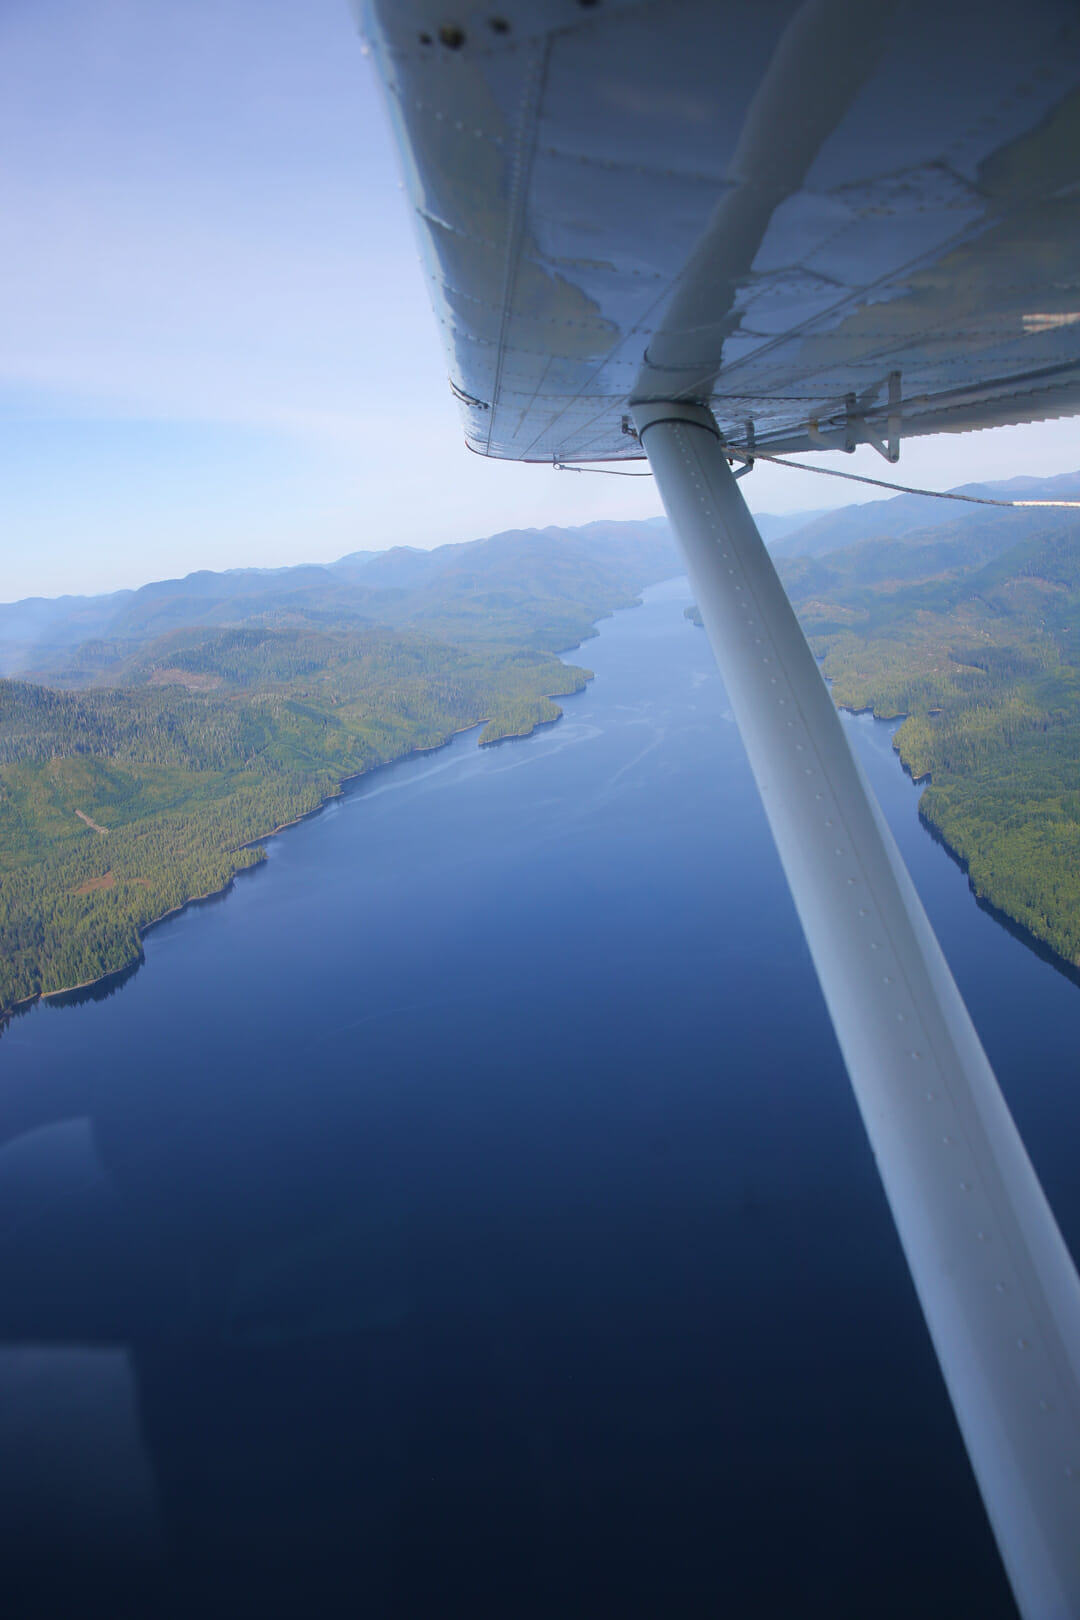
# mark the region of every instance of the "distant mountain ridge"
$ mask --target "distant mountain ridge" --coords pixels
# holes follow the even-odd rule
[[[220,622],[232,612],[243,620],[284,609],[290,600],[306,596],[310,607],[321,590],[333,591],[339,599],[343,587],[355,586],[360,592],[417,589],[469,561],[481,562],[501,549],[511,550],[534,539],[564,544],[576,541],[604,555],[675,555],[667,519],[599,521],[578,527],[513,530],[476,540],[449,544],[430,550],[406,546],[355,551],[326,564],[299,564],[273,568],[247,567],[194,573],[100,595],[63,594],[56,597],[31,597],[0,604],[0,675],[13,675],[41,666],[42,656],[95,639],[140,638],[205,621]],[[768,544],[826,514],[822,509],[785,515],[759,514],[757,520]],[[353,604],[359,613],[369,596],[358,596]]]
[[[826,517],[835,509],[831,507],[822,507],[781,514],[755,512],[754,517],[760,533],[770,550],[776,549],[778,543],[820,518]]]
[[[535,644],[550,647],[561,632],[567,649],[591,633],[592,605],[632,599],[641,588],[682,570],[666,518],[599,521],[580,526],[516,530],[427,550],[405,546],[352,552],[328,564],[204,571],[98,596],[35,597],[0,605],[0,675],[30,674],[51,679],[99,680],[147,640],[198,625],[221,627],[249,624],[320,627],[413,624],[451,641],[457,636],[520,642],[523,616],[532,619]],[[948,529],[952,548],[961,550],[975,520],[982,520],[977,548],[986,556],[1036,529],[1046,514],[968,505],[927,496],[902,495],[851,506],[755,517],[776,559],[810,559],[885,539],[909,545],[925,531]],[[1049,478],[1021,478],[960,486],[957,492],[1001,499],[1080,498],[1080,471]],[[75,648],[85,648],[77,667],[67,668]]]
[[[571,647],[590,634],[596,615],[633,601],[641,589],[681,570],[665,518],[595,523],[572,529],[518,530],[426,551],[407,547],[349,554],[328,565],[303,564],[278,570],[236,569],[221,573],[206,571],[96,597],[33,598],[0,606],[0,675],[30,674],[80,684],[103,680],[143,642],[193,626],[222,627],[249,624],[342,628],[412,624],[452,642],[457,637],[521,644],[524,628],[528,645]]]
[[[944,500],[935,496],[902,495],[829,510],[779,537],[770,547],[776,557],[810,557],[842,549],[867,541],[904,538],[916,531],[981,519],[985,522],[1011,516],[1008,510]],[[957,486],[951,493],[1003,500],[1026,499],[1080,499],[1080,471],[1044,478],[1018,477],[1002,481]]]

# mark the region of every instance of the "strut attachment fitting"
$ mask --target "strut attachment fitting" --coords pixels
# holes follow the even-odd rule
[[[846,436],[843,449],[851,454],[860,442],[869,444],[887,461],[894,464],[899,461],[900,451],[899,446],[901,414],[901,373],[893,370],[887,378],[888,394],[887,441],[883,441],[879,435],[866,421],[866,408],[872,404],[880,390],[881,383],[867,390],[858,398],[853,392],[846,396]]]

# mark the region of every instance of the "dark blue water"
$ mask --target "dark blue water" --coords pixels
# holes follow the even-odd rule
[[[149,934],[144,966],[109,999],[33,1010],[0,1039],[0,1545],[7,1615],[626,1617],[1013,1614],[793,913],[704,636],[684,619],[685,587],[674,583],[608,623],[583,655],[598,675],[557,726],[526,741],[479,751],[475,733],[381,773],[270,845],[269,866]],[[963,876],[916,821],[917,791],[898,768],[886,726],[850,722],[1073,1247],[1078,1245],[1080,991],[975,906]]]

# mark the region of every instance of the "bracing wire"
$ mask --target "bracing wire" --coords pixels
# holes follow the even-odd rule
[[[555,470],[568,471],[578,473],[592,473],[607,476],[618,476],[634,478],[652,478],[652,472],[626,472],[613,469],[575,466],[556,461],[552,463]]]
[[[754,449],[753,456],[740,454],[739,458],[749,462],[758,459],[796,470],[853,481],[902,493],[990,506],[1010,508],[1031,507],[1080,508],[1080,500],[1007,500],[967,495],[953,491],[934,491],[846,472],[839,469],[811,466]]]
[[[732,452],[733,456],[746,464],[747,471],[757,459],[794,470],[861,483],[895,492],[1002,508],[1057,508],[1080,509],[1080,500],[1008,500],[968,495],[954,491],[939,491],[905,485],[831,468],[812,466],[768,453],[755,448],[754,453]],[[555,470],[613,476],[645,478],[653,476],[651,472],[624,472],[616,469],[579,466],[553,461]]]

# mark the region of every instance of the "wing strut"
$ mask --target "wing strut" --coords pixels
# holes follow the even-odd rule
[[[715,420],[700,405],[655,403],[633,407],[633,416],[681,548],[801,920],[947,1386],[1023,1620],[1063,1620],[1080,1615],[1080,1281],[894,840],[847,743],[833,702],[725,457]]]

